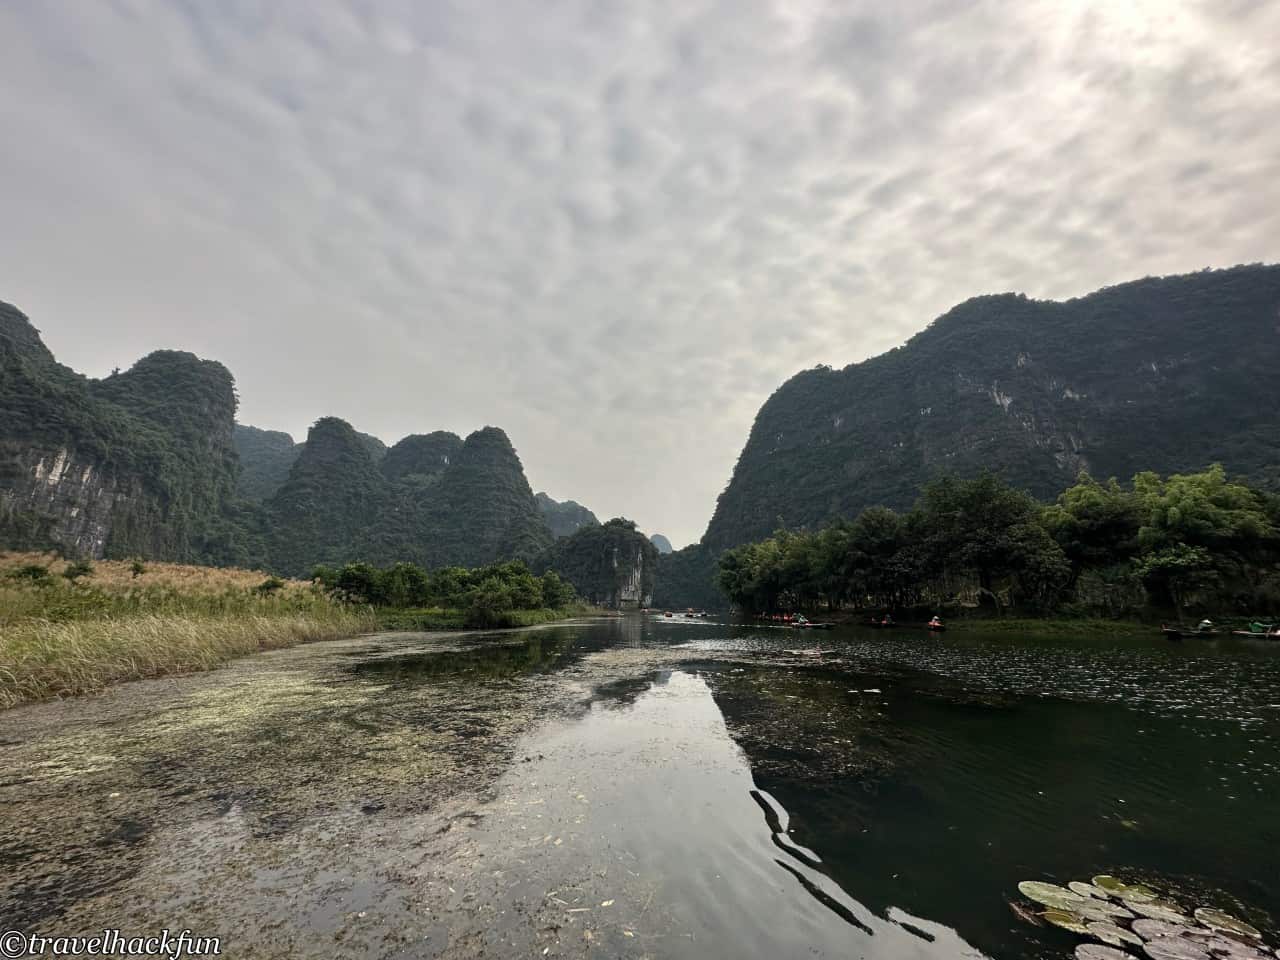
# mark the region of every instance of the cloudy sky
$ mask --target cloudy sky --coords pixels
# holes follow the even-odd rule
[[[533,486],[686,543],[700,536],[761,403],[788,375],[823,362],[841,367],[894,346],[966,296],[1009,290],[1058,299],[1138,276],[1280,258],[1280,2],[1237,0],[785,2],[742,0],[259,1],[11,0],[0,5],[0,296],[26,310],[61,361],[97,376],[159,347],[180,347],[227,363],[239,381],[242,421],[303,436],[314,418],[335,413],[390,443],[406,433],[500,425],[512,436]]]

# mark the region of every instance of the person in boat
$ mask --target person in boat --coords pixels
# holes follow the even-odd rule
[[[793,622],[798,625],[804,625],[809,622],[806,617],[802,614],[797,614]]]
[[[928,623],[928,628],[940,628],[944,626],[942,619],[937,615],[935,614]]]
[[[881,626],[889,626],[893,625],[893,619],[890,614],[886,613],[883,617],[881,621]]]
[[[1213,628],[1213,624],[1211,620],[1207,618],[1201,620],[1197,626],[1197,632],[1202,633],[1211,632]]]

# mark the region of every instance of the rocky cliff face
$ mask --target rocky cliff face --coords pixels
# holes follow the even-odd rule
[[[1275,415],[1274,379],[1280,364],[1280,267],[1253,266],[1124,284],[1064,303],[1034,301],[1015,294],[979,297],[954,308],[901,348],[842,370],[820,368],[799,374],[778,389],[761,410],[703,541],[712,552],[767,536],[781,524],[792,527],[814,526],[875,504],[909,508],[927,480],[944,473],[971,474],[988,467],[1044,499],[1053,497],[1082,471],[1126,479],[1142,469],[1167,473],[1200,469],[1215,461],[1261,484],[1280,482],[1280,422]]]
[[[65,446],[46,450],[0,442],[0,458],[4,459],[6,476],[0,483],[0,538],[14,548],[41,548],[57,545],[71,555],[98,558],[103,556],[117,520],[137,509],[147,498],[137,479],[125,485],[94,458],[81,456]]]
[[[585,526],[570,536],[560,539],[533,564],[536,571],[553,570],[572,584],[581,597],[595,603],[612,607],[648,606],[652,601],[658,564],[658,552],[649,539],[630,521],[616,517],[602,525]]]
[[[186,353],[160,351],[143,358],[128,371],[95,382],[56,362],[25,315],[11,306],[0,303],[0,544],[17,547],[59,547],[71,553],[94,557],[138,554],[176,560],[221,560],[220,524],[235,487],[235,456],[230,442],[236,400],[232,378],[223,366]]]

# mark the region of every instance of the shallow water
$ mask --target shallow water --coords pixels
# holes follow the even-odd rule
[[[1075,937],[1025,925],[1008,909],[1018,881],[1123,874],[1246,915],[1273,940],[1280,903],[1275,857],[1280,845],[1280,643],[1095,640],[848,630],[819,634],[629,617],[518,633],[422,640],[399,637],[281,651],[209,675],[123,687],[100,700],[38,706],[0,715],[0,863],[0,911],[29,924],[84,926],[124,917],[135,925],[223,932],[241,956],[327,956],[340,941],[343,956],[570,956],[735,957],[860,956],[872,958],[1069,956]]]

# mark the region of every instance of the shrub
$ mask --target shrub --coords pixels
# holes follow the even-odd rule
[[[92,564],[87,560],[82,559],[68,563],[61,575],[68,580],[73,582],[82,577],[92,574],[93,570]]]
[[[38,584],[47,583],[50,578],[49,567],[39,564],[26,564],[11,571],[7,575],[9,579],[18,580],[27,580]]]

